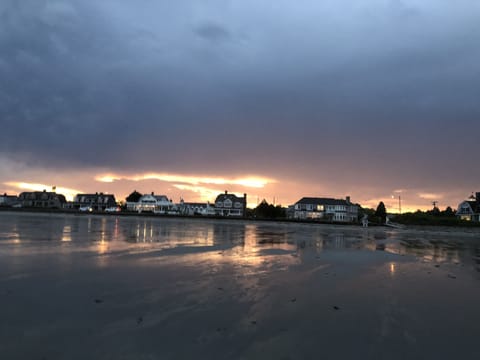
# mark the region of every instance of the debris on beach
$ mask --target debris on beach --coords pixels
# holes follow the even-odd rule
[[[221,291],[225,290],[221,287],[218,287],[217,290]]]
[[[452,279],[456,279],[456,276],[452,274],[448,274],[447,276]]]
[[[94,302],[98,304],[105,302],[104,301],[104,300],[97,298],[93,300],[95,301]]]
[[[336,306],[333,306],[334,311],[335,310],[339,310],[340,308],[339,307],[335,305]]]
[[[257,323],[258,322],[254,320],[252,321],[251,322],[252,325],[256,325]]]
[[[136,323],[137,321],[137,325],[141,325],[139,324],[143,323],[143,318],[144,317],[140,316],[138,317]]]
[[[289,301],[293,302],[296,302],[296,298],[293,298]]]

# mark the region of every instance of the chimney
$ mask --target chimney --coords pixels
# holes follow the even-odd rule
[[[229,191],[225,190],[225,194],[228,194],[228,192]]]
[[[350,204],[351,203],[350,198],[350,196],[346,196],[346,200],[347,204]]]
[[[154,194],[153,190],[151,193],[152,197]]]
[[[476,201],[479,202],[480,202],[480,192],[476,192]]]

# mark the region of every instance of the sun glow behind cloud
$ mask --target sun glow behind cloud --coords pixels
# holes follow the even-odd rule
[[[52,187],[51,185],[40,184],[38,183],[16,182],[5,182],[4,184],[21,190],[34,191],[51,191]],[[72,201],[77,194],[82,193],[82,191],[69,188],[61,187],[55,187],[55,192],[59,193],[64,195],[67,201]]]
[[[228,178],[224,177],[203,176],[183,175],[163,173],[157,173],[147,172],[149,173],[126,174],[110,173],[100,174],[95,177],[96,181],[107,183],[111,183],[119,181],[133,181],[137,182],[151,180],[156,180],[171,183],[171,186],[179,190],[196,194],[196,201],[212,201],[231,186],[236,188],[230,192],[238,196],[243,196],[243,193],[249,193],[248,189],[263,189],[271,184],[277,183],[277,180],[265,177],[257,176],[249,176]],[[189,194],[179,195],[187,201],[192,201]],[[255,202],[247,205],[257,206]],[[238,186],[246,188],[241,191]],[[247,196],[247,201],[251,199]]]
[[[194,185],[238,185],[250,188],[262,188],[271,183],[275,183],[275,180],[263,177],[251,176],[236,178],[189,176],[172,174],[152,173],[147,173],[143,174],[128,175],[112,174],[106,174],[98,175],[94,178],[100,182],[110,183],[115,181],[124,180],[136,181],[149,180],[157,180],[174,183],[180,183]]]

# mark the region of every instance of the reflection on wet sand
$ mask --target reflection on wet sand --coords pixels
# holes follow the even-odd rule
[[[60,353],[66,358],[159,358],[256,359],[288,357],[292,359],[327,358],[385,358],[394,359],[417,358],[473,358],[480,321],[478,312],[480,248],[477,233],[417,229],[397,230],[343,226],[194,219],[0,213],[0,308],[2,321],[0,325],[0,351],[4,358],[29,359],[37,357],[54,358]],[[436,350],[437,343],[451,351]]]
[[[92,246],[99,255],[113,254],[117,251],[144,252],[152,251],[161,256],[174,255],[185,255],[218,261],[228,259],[233,263],[264,265],[271,260],[282,261],[287,266],[299,262],[304,254],[313,252],[319,254],[325,251],[350,250],[384,251],[388,253],[414,257],[422,261],[457,264],[462,263],[472,264],[480,271],[480,247],[474,240],[479,235],[474,230],[440,231],[433,229],[411,229],[407,231],[386,229],[364,229],[357,227],[322,226],[274,223],[251,223],[239,221],[223,221],[122,217],[82,216],[49,214],[1,213],[3,220],[0,226],[0,239],[2,243],[35,245],[46,241],[70,243],[78,247]]]

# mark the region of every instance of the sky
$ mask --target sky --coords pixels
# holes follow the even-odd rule
[[[382,200],[391,212],[398,211],[400,197],[403,211],[432,208],[432,201],[438,201],[438,207],[455,206],[475,191],[480,191],[478,157],[480,125],[480,2],[476,0],[264,0],[189,0],[171,1],[137,0],[2,0],[0,6],[0,192],[15,193],[55,186],[69,197],[80,192],[109,192],[121,200],[131,192],[164,194],[176,201],[213,201],[218,192],[247,193],[250,207],[263,199],[287,206],[305,196],[345,198],[367,207],[374,207]]]

